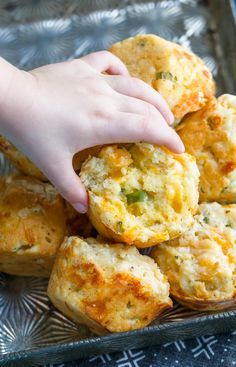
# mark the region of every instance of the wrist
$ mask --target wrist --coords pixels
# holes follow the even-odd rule
[[[10,140],[14,140],[14,135],[20,128],[21,123],[24,121],[24,112],[27,101],[30,97],[29,92],[28,73],[19,69],[0,57],[0,134],[2,134]]]
[[[13,78],[14,80],[15,70],[16,68],[1,57],[0,58],[0,114],[4,109],[5,105],[7,102],[8,94],[11,87],[12,81]]]

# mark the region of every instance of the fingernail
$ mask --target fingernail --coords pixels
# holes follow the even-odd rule
[[[180,139],[179,148],[180,153],[184,153],[185,151],[185,147],[182,141]]]
[[[173,124],[175,119],[173,114],[170,110],[168,113],[168,118],[169,124]]]
[[[83,214],[87,212],[88,207],[81,203],[75,203],[77,204],[73,204],[74,208],[79,212]]]

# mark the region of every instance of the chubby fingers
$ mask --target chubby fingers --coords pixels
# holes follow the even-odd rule
[[[163,97],[155,90],[147,84],[141,80],[134,78],[123,76],[104,76],[111,87],[117,92],[123,95],[129,96],[138,99],[142,100],[151,104],[157,109],[158,109],[166,121],[171,125],[174,121],[174,117],[167,103]]]
[[[101,130],[103,133],[99,136],[97,135],[100,144],[118,143],[135,142],[143,141],[161,146],[165,146],[172,151],[176,153],[183,153],[185,149],[183,143],[178,135],[166,122],[163,117],[158,111],[154,109],[155,111],[150,110],[149,114],[144,115],[125,112],[117,112],[112,121],[106,122]]]
[[[47,168],[45,173],[49,179],[59,192],[76,210],[81,213],[86,213],[88,208],[88,196],[85,188],[82,183],[80,179],[75,172],[72,165],[72,159],[68,159],[68,160],[60,162],[52,167]]]
[[[104,72],[106,72],[111,75],[120,75],[127,76],[129,75],[128,71],[126,67],[120,59],[108,51],[99,51],[87,55],[81,58],[81,60],[82,60],[88,64],[99,73]]]

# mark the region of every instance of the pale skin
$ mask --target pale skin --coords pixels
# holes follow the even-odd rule
[[[182,153],[184,148],[180,138],[170,126],[173,122],[174,118],[167,104],[160,94],[142,81],[130,77],[125,66],[117,57],[106,51],[100,51],[75,60],[57,64],[48,65],[26,72],[18,69],[0,57],[1,82],[0,87],[0,133],[6,137],[31,159],[55,186],[65,199],[69,201],[79,212],[86,213],[88,205],[88,197],[85,189],[72,167],[72,159],[75,153],[96,145],[112,143],[144,141],[164,146],[177,153]]]

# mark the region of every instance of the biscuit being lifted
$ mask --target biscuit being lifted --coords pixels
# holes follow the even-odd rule
[[[151,34],[147,35],[138,35],[135,37],[126,39],[113,45],[109,50],[121,59],[126,64],[131,76],[141,79],[150,85],[160,93],[167,101],[175,117],[177,123],[188,113],[201,109],[213,96],[215,91],[215,87],[212,76],[210,72],[201,59],[187,49],[179,45],[156,36]]]
[[[89,197],[89,209],[88,214],[91,222],[100,234],[111,240],[124,243],[142,248],[156,245],[164,241],[178,236],[185,231],[193,222],[193,215],[197,209],[198,197],[198,186],[199,172],[194,157],[187,154],[175,154],[165,149],[145,143],[138,143],[121,146],[114,145],[103,147],[96,157],[89,157],[82,166],[80,177],[88,191]]]
[[[178,128],[177,131],[184,143],[187,152],[195,156],[200,172],[200,201],[215,201],[223,203],[236,203],[236,96],[226,94],[216,99],[214,99],[201,110],[186,117]]]
[[[41,181],[48,181],[48,179],[31,160],[27,157],[10,142],[4,136],[0,135],[0,150],[12,163],[19,171],[26,175],[34,177]],[[99,146],[95,146],[84,150],[79,152],[74,156],[73,161],[73,166],[76,171],[80,169],[82,164],[88,156],[97,153],[100,148]]]
[[[180,303],[190,308],[198,310],[215,310],[226,309],[236,304],[236,204],[227,205],[223,206],[217,203],[204,203],[201,204],[193,226],[179,238],[162,244],[153,250],[151,255],[155,260],[169,280],[171,295]]]
[[[56,191],[53,186],[47,183],[43,183],[33,178],[21,176],[9,176],[1,179],[0,184],[0,271],[15,275],[28,276],[49,277],[57,250],[63,240],[66,233],[66,214],[64,201]]]
[[[119,332],[132,330],[144,327],[157,317],[164,310],[172,306],[172,302],[169,296],[169,284],[153,260],[147,256],[141,255],[135,247],[119,244],[108,244],[102,240],[97,240],[92,238],[84,239],[77,237],[70,237],[61,246],[56,259],[50,279],[48,289],[48,295],[55,307],[76,322],[88,325],[93,332],[100,334],[108,332]]]

